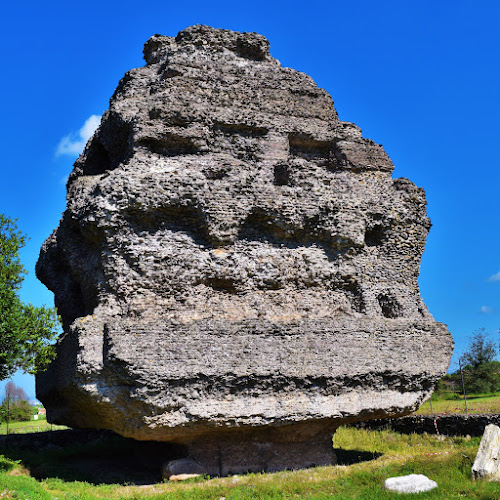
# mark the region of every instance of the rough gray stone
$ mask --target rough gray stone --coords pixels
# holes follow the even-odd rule
[[[437,482],[430,480],[427,476],[420,474],[409,474],[411,475],[389,478],[385,482],[385,489],[399,493],[418,493],[432,490],[438,486]]]
[[[77,161],[68,182],[67,207],[60,225],[43,245],[36,274],[54,293],[65,331],[58,344],[58,356],[47,372],[37,378],[37,395],[47,408],[49,421],[77,427],[107,428],[136,439],[173,441],[185,445],[199,462],[220,454],[217,470],[261,470],[332,463],[331,435],[340,424],[357,420],[407,414],[418,407],[447,369],[453,344],[445,325],[436,323],[421,299],[417,282],[421,256],[431,221],[426,217],[424,191],[406,179],[391,179],[393,164],[381,146],[362,137],[359,127],[339,120],[330,96],[307,75],[282,66],[269,55],[269,43],[262,35],[194,26],[179,33],[176,38],[154,35],[145,45],[146,66],[129,71],[119,83],[100,126]]]
[[[472,469],[472,475],[474,479],[500,480],[500,427],[493,424],[490,424],[486,426]]]

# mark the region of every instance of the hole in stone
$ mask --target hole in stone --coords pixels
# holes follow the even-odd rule
[[[138,142],[138,144],[145,147],[154,153],[164,156],[174,156],[188,154],[195,154],[199,152],[199,148],[193,138],[168,132],[162,138],[145,138]]]
[[[168,205],[168,206],[152,208],[151,207],[133,206],[127,208],[126,217],[129,227],[137,234],[146,233],[153,234],[163,230],[167,230],[175,232],[183,233],[191,237],[194,242],[201,246],[209,246],[208,227],[206,219],[202,211],[197,207],[189,205]]]
[[[284,185],[292,186],[293,184],[290,170],[288,165],[284,164],[279,164],[274,167],[274,184],[278,186],[286,186]]]
[[[224,278],[212,277],[206,279],[206,285],[210,287],[214,290],[229,293],[235,293],[235,285],[234,280],[228,278]]]
[[[58,273],[58,277],[55,283],[59,290],[63,290],[62,299],[58,299],[58,295],[55,296],[55,304],[62,319],[64,328],[68,328],[71,323],[77,318],[85,316],[88,308],[86,308],[81,286],[72,275],[71,271],[66,263],[60,263],[54,271]]]
[[[212,165],[204,169],[203,172],[206,178],[212,180],[220,180],[228,176],[230,171],[230,167],[226,165],[222,165],[218,164],[219,165]]]
[[[385,233],[384,229],[381,225],[377,224],[372,228],[367,230],[365,234],[365,245],[370,247],[377,246],[381,245],[383,242],[385,237]]]
[[[305,134],[295,133],[291,133],[288,137],[289,141],[290,153],[293,156],[301,157],[307,159],[314,159],[318,157],[328,159],[330,155],[332,144],[328,141],[319,140]]]
[[[94,139],[92,142],[86,155],[85,162],[83,166],[83,175],[98,175],[103,173],[107,170],[111,170],[111,161],[108,153],[102,144],[98,140]]]
[[[160,78],[161,79],[168,79],[173,78],[179,76],[180,76],[184,73],[178,69],[170,67],[166,67],[162,72]]]
[[[396,318],[402,316],[402,309],[400,304],[396,300],[396,299],[388,294],[379,294],[377,298],[382,311],[383,316],[387,318]]]
[[[64,251],[56,245],[49,247],[44,260],[50,263],[48,269],[37,267],[38,276],[51,290],[55,291],[55,301],[58,312],[61,317],[65,330],[77,318],[92,314],[98,303],[98,291],[94,280],[88,280],[84,270],[75,271],[74,267],[70,264],[69,259],[75,255],[90,268],[97,265],[97,254],[90,243],[84,239],[77,223],[70,220],[66,217],[63,222],[64,226],[57,231],[64,232],[66,237],[72,242]],[[95,269],[89,272],[99,274],[99,269]]]
[[[243,239],[251,241],[265,241],[277,244],[284,243],[293,237],[293,228],[288,226],[284,223],[276,218],[271,214],[261,209],[255,208],[247,217],[245,221],[242,225],[238,235],[239,239]]]
[[[355,312],[362,313],[365,311],[365,303],[362,292],[361,288],[356,281],[355,281],[350,277],[344,277],[343,282],[341,288],[345,294],[350,305],[352,310]]]
[[[230,123],[218,122],[214,124],[213,129],[215,131],[221,132],[226,135],[237,135],[246,137],[261,138],[266,136],[268,132],[268,128],[250,125],[243,123]]]

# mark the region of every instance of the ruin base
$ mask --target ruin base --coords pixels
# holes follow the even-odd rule
[[[310,467],[332,465],[336,464],[336,458],[333,448],[332,436],[337,426],[327,425],[319,433],[316,425],[308,426],[303,424],[288,426],[278,429],[217,433],[200,437],[194,441],[185,444],[188,457],[202,466],[204,473],[213,476],[224,476],[235,474],[254,472],[273,472],[283,470],[301,469]]]

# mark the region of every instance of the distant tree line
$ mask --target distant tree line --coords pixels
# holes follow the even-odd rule
[[[491,339],[491,335],[483,328],[475,331],[470,338],[469,346],[465,352],[460,358],[459,363],[459,368],[452,373],[444,376],[440,381],[436,390],[437,396],[452,393],[460,394],[463,392],[462,381],[462,376],[466,393],[483,394],[496,392],[500,392],[500,363],[497,358],[498,347],[496,343]]]

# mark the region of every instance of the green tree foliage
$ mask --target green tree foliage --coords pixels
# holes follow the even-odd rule
[[[32,407],[28,401],[28,397],[23,389],[17,386],[11,381],[6,384],[5,393],[5,397],[0,407],[0,421],[4,422],[8,420],[11,421],[27,421],[31,420],[32,411]]]
[[[470,343],[466,352],[462,355],[461,360],[462,366],[469,367],[474,370],[485,364],[495,361],[497,348],[494,342],[489,338],[489,334],[483,328],[475,331],[470,339]]]
[[[29,401],[23,400],[19,400],[21,401],[11,402],[8,406],[6,401],[3,402],[0,408],[0,418],[2,422],[5,422],[8,417],[10,422],[19,421],[30,421],[32,416],[32,407]]]
[[[469,346],[460,359],[466,393],[471,394],[491,393],[500,391],[500,362],[496,360],[497,346],[491,339],[489,334],[483,329],[478,329],[470,338]],[[451,391],[457,393],[462,393],[462,375],[459,369],[453,373],[447,375],[439,382],[437,390],[438,394]]]
[[[475,368],[467,367],[463,370],[465,388],[468,393],[482,394],[500,391],[500,362],[496,361],[489,361],[480,365]]]
[[[34,374],[45,369],[48,364],[55,356],[53,341],[57,335],[58,318],[55,310],[43,307],[36,307],[31,304],[24,304],[19,297],[19,291],[26,272],[20,261],[19,250],[25,245],[26,237],[18,230],[14,220],[0,214],[0,380],[6,379],[19,369]]]

